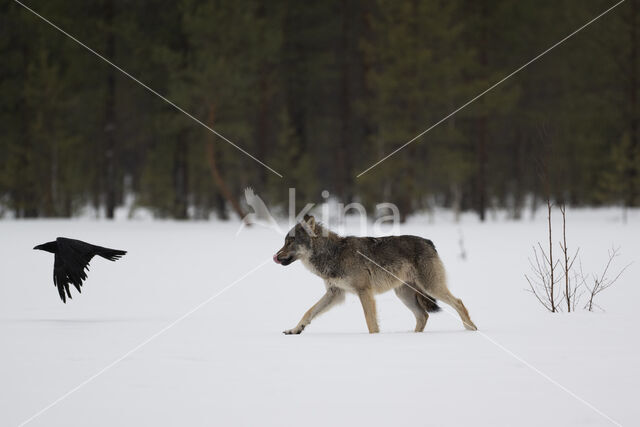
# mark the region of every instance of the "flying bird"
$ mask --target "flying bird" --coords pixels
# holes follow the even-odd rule
[[[41,250],[55,254],[53,277],[54,284],[58,289],[61,300],[66,304],[66,297],[72,298],[69,288],[69,284],[72,284],[80,294],[83,281],[87,279],[87,275],[85,271],[89,270],[88,265],[92,258],[97,255],[111,261],[116,261],[128,252],[125,251],[107,248],[94,245],[78,240],[59,237],[54,241],[49,242],[34,247],[33,250]]]

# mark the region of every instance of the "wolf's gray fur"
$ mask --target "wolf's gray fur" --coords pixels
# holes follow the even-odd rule
[[[344,300],[345,292],[357,293],[361,301],[370,334],[378,332],[374,295],[393,289],[402,302],[412,311],[416,318],[415,332],[423,332],[429,312],[440,310],[435,300],[440,300],[456,308],[466,329],[477,330],[463,303],[448,291],[444,267],[432,242],[416,236],[391,236],[378,238],[368,237],[341,237],[317,223],[312,216],[305,216],[304,221],[292,228],[285,238],[285,244],[273,257],[275,262],[286,266],[299,259],[310,271],[325,280],[326,294],[306,312],[296,327],[283,332],[287,334],[299,334],[317,316]]]

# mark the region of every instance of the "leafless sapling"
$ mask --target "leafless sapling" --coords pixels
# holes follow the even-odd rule
[[[584,308],[591,312],[596,307],[602,309],[594,301],[596,296],[613,285],[618,280],[622,274],[631,264],[628,264],[611,277],[610,273],[610,269],[614,260],[619,256],[619,248],[613,248],[608,251],[609,258],[603,270],[599,275],[595,274],[592,275],[592,281],[588,284],[584,283],[588,290],[589,298]]]
[[[575,311],[575,304],[577,300],[577,292],[584,280],[580,280],[579,277],[574,274],[572,278],[571,272],[574,264],[578,256],[580,248],[576,249],[572,256],[568,250],[566,234],[566,207],[563,202],[559,207],[562,217],[562,241],[560,242],[560,246],[563,257],[563,276],[565,288],[564,287],[563,297],[566,302],[567,312]]]
[[[559,310],[556,293],[556,285],[561,280],[555,272],[559,265],[559,260],[554,260],[553,255],[552,224],[551,226],[552,201],[547,196],[548,226],[548,238],[549,243],[548,252],[544,249],[540,243],[533,247],[534,255],[533,261],[530,257],[529,261],[532,272],[530,275],[524,274],[529,286],[529,290],[548,311],[555,312]]]

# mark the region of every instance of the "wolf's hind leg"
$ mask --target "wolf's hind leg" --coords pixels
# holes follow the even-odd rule
[[[448,304],[454,308],[458,313],[463,323],[464,327],[468,330],[477,330],[476,326],[471,319],[468,312],[461,299],[459,299],[452,295],[445,285],[444,288],[437,288],[429,291],[430,296],[434,298],[442,301]]]
[[[343,290],[335,287],[329,287],[323,297],[306,312],[295,328],[283,331],[283,333],[288,335],[293,334],[300,334],[309,323],[318,315],[328,310],[332,307],[343,301],[345,297]]]
[[[419,265],[423,267],[418,269],[418,279],[416,283],[421,291],[425,292],[426,294],[434,299],[442,301],[453,307],[459,315],[465,328],[469,330],[477,330],[476,326],[472,321],[466,308],[461,300],[452,295],[447,286],[446,273],[443,264],[439,258],[436,256],[428,259]]]
[[[378,333],[379,329],[377,320],[376,305],[373,293],[371,289],[365,289],[358,293],[364,312],[367,325],[369,333]]]
[[[395,293],[398,297],[415,316],[416,320],[415,332],[423,332],[429,316],[425,309],[421,305],[418,300],[416,291],[405,284],[394,289]]]

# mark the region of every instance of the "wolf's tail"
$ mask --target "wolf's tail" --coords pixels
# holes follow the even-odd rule
[[[120,250],[101,247],[97,247],[96,250],[96,254],[106,259],[111,261],[115,261],[119,259],[127,253],[126,251]]]
[[[437,312],[441,310],[441,307],[437,304],[436,300],[430,297],[427,297],[417,292],[416,296],[420,306],[428,312]]]

